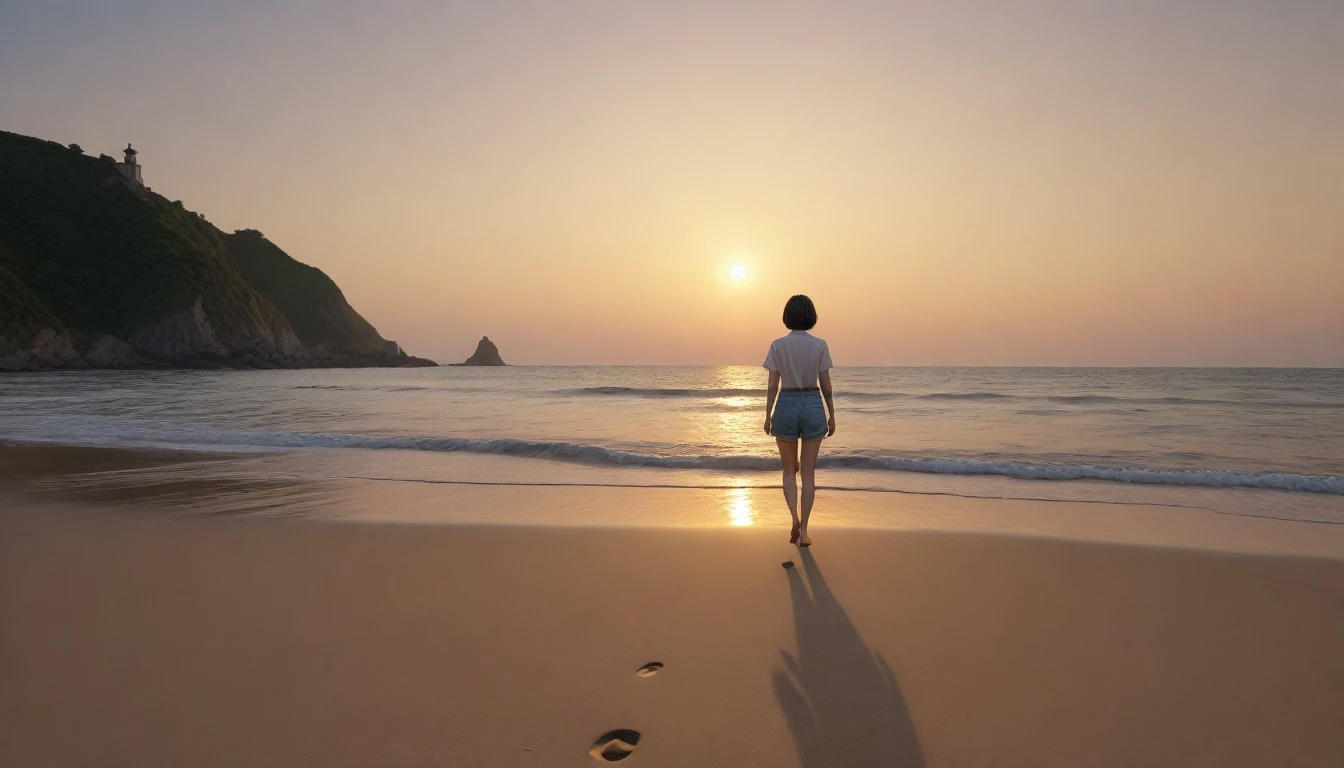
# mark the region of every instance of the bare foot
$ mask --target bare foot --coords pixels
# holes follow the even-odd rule
[[[797,543],[800,533],[800,528],[798,523],[795,523],[792,527],[791,531],[790,540],[789,540],[791,544]]]
[[[799,535],[798,546],[803,547],[807,547],[811,546],[812,542],[806,530],[807,529],[801,529]]]

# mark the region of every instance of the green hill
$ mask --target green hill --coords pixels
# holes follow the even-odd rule
[[[409,364],[416,360],[388,354],[389,344],[346,302],[338,287],[320,270],[299,263],[253,231],[226,235],[197,214],[122,177],[111,158],[95,158],[52,142],[0,131],[0,344],[0,350],[22,348],[27,338],[44,329],[68,335],[71,347],[81,353],[100,345],[105,354],[87,359],[95,367],[117,358],[117,365],[257,365],[262,366]],[[60,367],[48,358],[38,367]]]
[[[8,270],[0,265],[0,354],[12,352],[14,347],[22,341],[27,341],[46,327],[62,334],[65,330],[63,325],[23,283]],[[0,255],[1,263],[4,255]]]
[[[240,230],[224,238],[238,270],[249,284],[285,315],[301,342],[308,346],[322,346],[328,349],[353,349],[363,351],[374,351],[385,348],[386,344],[374,328],[347,303],[339,287],[321,270],[298,262],[268,240],[257,230]]]

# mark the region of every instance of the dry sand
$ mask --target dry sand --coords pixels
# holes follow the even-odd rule
[[[588,766],[598,735],[625,727],[641,734],[626,766],[1219,766],[1340,766],[1344,761],[1344,559],[1273,556],[968,533],[817,529],[810,553],[790,547],[781,528],[639,529],[435,526],[73,513],[9,505],[0,516],[0,766],[31,766]],[[648,678],[635,672],[654,660],[666,666]]]

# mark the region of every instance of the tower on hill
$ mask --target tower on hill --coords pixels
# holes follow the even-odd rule
[[[125,157],[124,162],[118,163],[116,165],[118,169],[127,179],[143,186],[143,182],[141,168],[137,161],[137,151],[133,149],[129,141],[125,151],[124,149]]]

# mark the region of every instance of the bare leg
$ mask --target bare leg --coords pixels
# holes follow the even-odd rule
[[[801,452],[802,495],[801,520],[799,544],[804,546],[811,545],[811,540],[808,534],[808,524],[815,497],[815,467],[822,439],[802,441]]]
[[[797,474],[799,466],[798,453],[799,441],[777,439],[777,444],[780,455],[782,467],[783,492],[792,520],[794,534],[799,530],[800,523],[798,511],[798,497]]]

